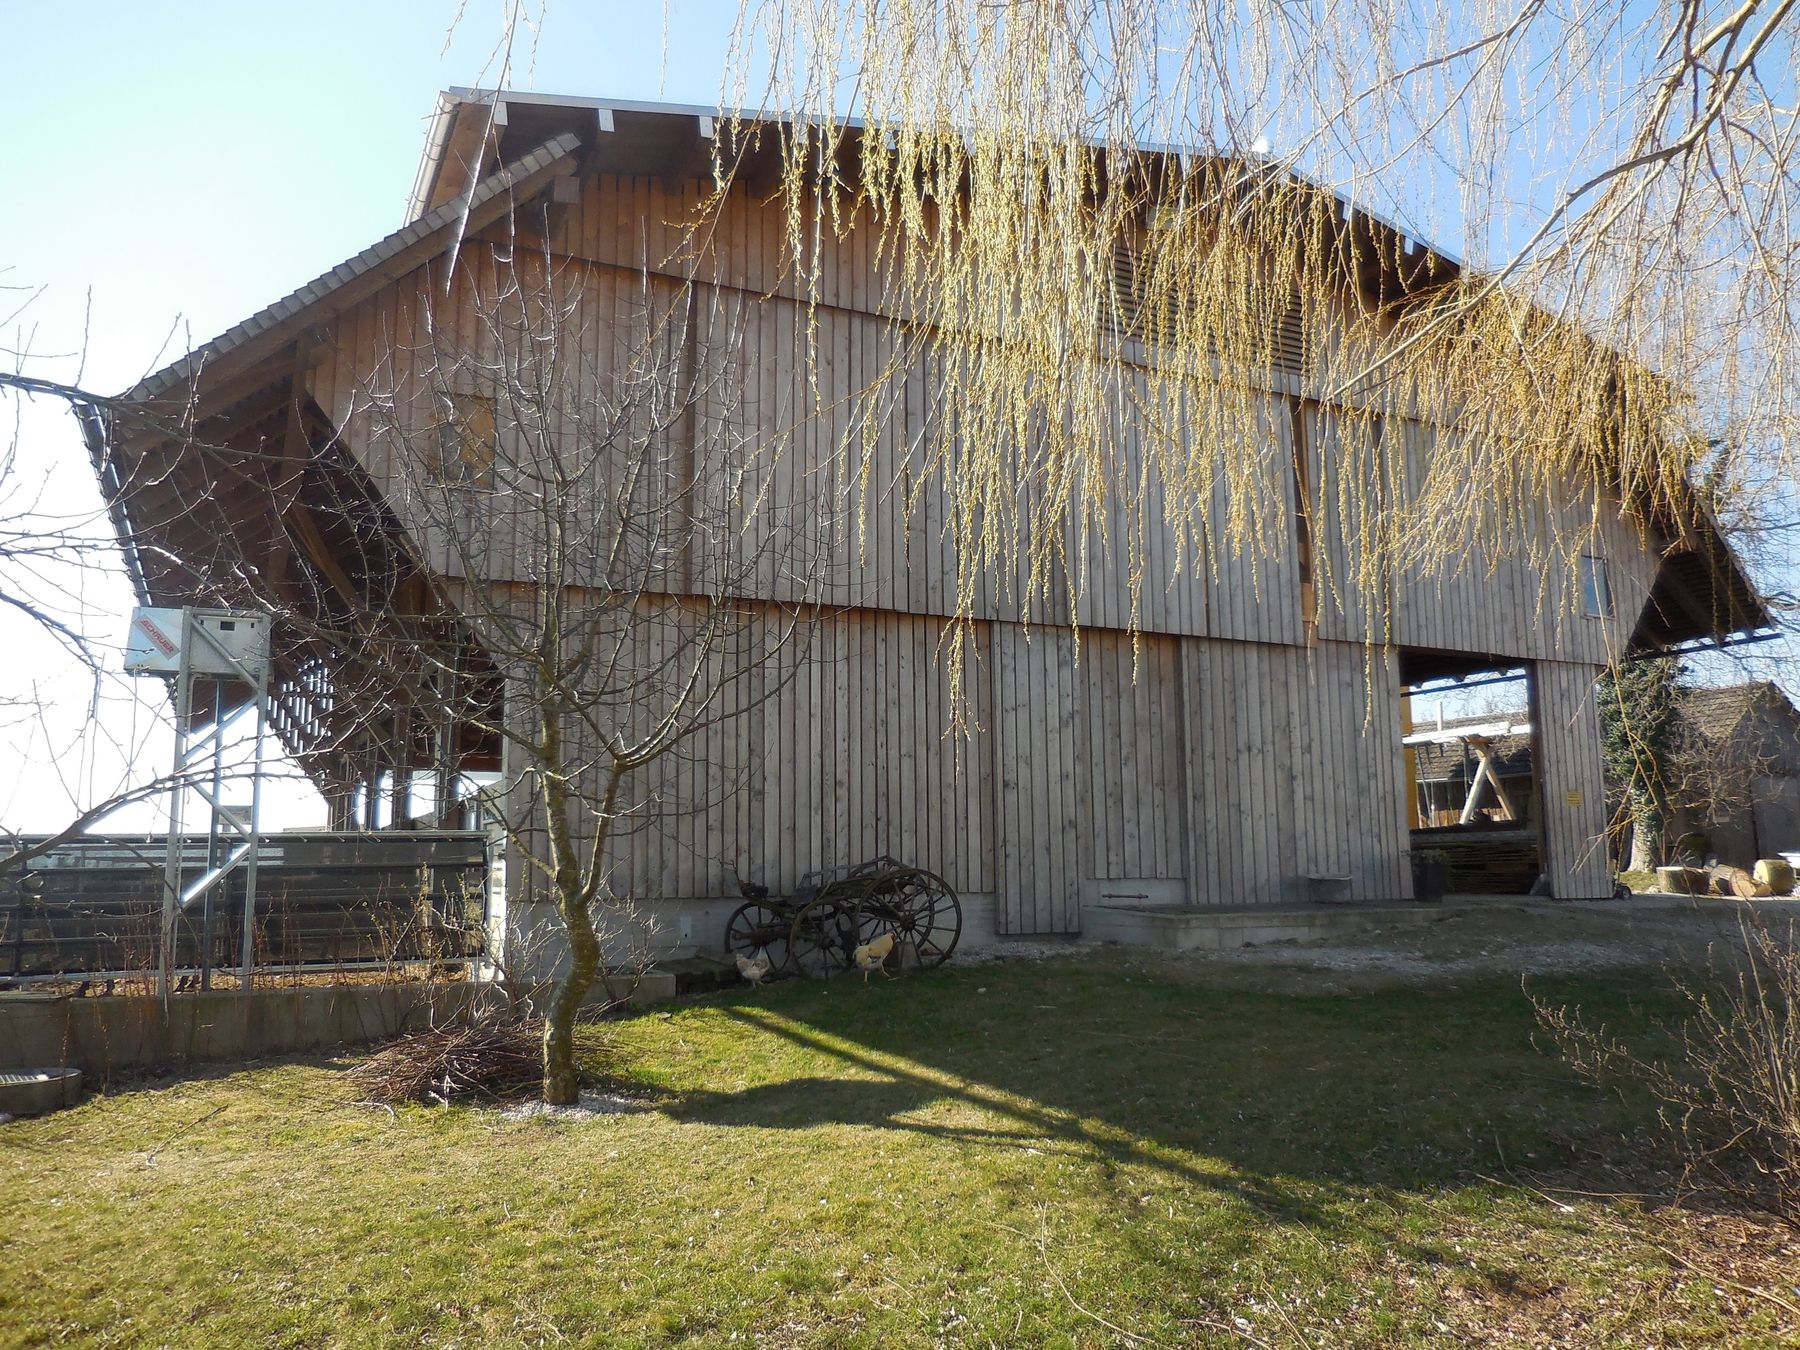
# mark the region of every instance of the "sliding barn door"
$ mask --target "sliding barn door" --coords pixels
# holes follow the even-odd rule
[[[1539,660],[1533,665],[1531,682],[1533,749],[1541,807],[1542,866],[1558,899],[1606,898],[1612,894],[1613,876],[1605,838],[1607,820],[1604,773],[1595,689],[1599,668],[1583,664]]]
[[[992,662],[996,807],[999,860],[996,924],[1000,934],[1074,933],[1080,931],[1076,727],[1077,676],[1072,640],[1068,632],[1039,627],[1029,636],[1016,624],[995,624]]]

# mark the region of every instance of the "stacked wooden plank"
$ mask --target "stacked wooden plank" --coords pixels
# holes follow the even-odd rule
[[[1524,894],[1530,890],[1541,870],[1539,849],[1535,833],[1529,830],[1501,830],[1481,828],[1422,829],[1410,832],[1413,856],[1433,852],[1441,856],[1447,867],[1447,891],[1462,894]]]

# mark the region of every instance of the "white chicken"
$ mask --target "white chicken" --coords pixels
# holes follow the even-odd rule
[[[881,969],[885,977],[891,977],[885,967],[886,960],[895,947],[896,934],[891,930],[855,948],[852,954],[854,962],[862,972],[865,984],[871,971]]]
[[[748,957],[740,953],[736,957],[737,967],[742,977],[753,987],[759,986],[771,970],[771,961],[766,948],[759,948],[754,957]]]

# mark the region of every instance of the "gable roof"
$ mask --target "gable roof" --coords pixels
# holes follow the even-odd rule
[[[433,255],[493,207],[530,194],[576,154],[581,144],[579,137],[565,131],[488,174],[467,193],[459,193],[335,267],[249,317],[183,357],[152,374],[121,396],[121,401],[145,402],[242,367],[292,335],[295,329],[334,316],[371,290]]]
[[[1710,741],[1722,740],[1730,735],[1757,704],[1767,703],[1778,711],[1785,710],[1791,724],[1800,725],[1800,713],[1782,689],[1772,681],[1763,680],[1725,686],[1686,687],[1681,693],[1679,703],[1681,716],[1691,729]]]
[[[471,170],[556,131],[575,129],[590,143],[590,165],[598,171],[675,177],[712,172],[712,141],[718,124],[736,119],[748,124],[795,127],[815,124],[805,116],[777,111],[455,86],[439,93],[408,208],[412,217],[427,211],[468,181]],[[1346,228],[1384,236],[1383,247],[1368,249],[1370,259],[1380,258],[1406,272],[1413,283],[1435,284],[1460,272],[1462,261],[1448,250],[1429,244],[1415,232],[1315,181],[1275,157],[1238,152],[1228,162],[1264,165],[1331,199]],[[1218,152],[1195,146],[1141,142],[1131,148],[1138,153],[1188,162],[1225,159]],[[832,123],[852,143],[867,131],[863,118],[844,115]],[[779,153],[766,145],[754,153],[771,162]]]
[[[571,170],[682,179],[711,175],[717,110],[697,106],[454,88],[440,95],[403,227],[140,382],[116,402],[125,406],[192,397],[198,412],[213,410],[248,391],[242,380],[313,326],[330,320],[404,272],[415,268]],[[1632,639],[1632,650],[1654,650],[1763,629],[1772,622],[1746,573],[1708,514],[1699,509],[1688,524],[1658,523],[1666,545],[1656,581]],[[1337,197],[1345,228],[1364,238],[1381,235],[1389,244],[1371,253],[1404,270],[1410,284],[1434,284],[1459,270],[1459,261],[1412,238],[1400,228]],[[758,162],[737,165],[752,182],[771,181],[775,149],[764,146]],[[87,430],[97,463],[104,458],[105,429],[95,424]],[[1145,147],[1152,154],[1183,154],[1179,147]],[[775,114],[755,116],[771,122],[791,121]]]

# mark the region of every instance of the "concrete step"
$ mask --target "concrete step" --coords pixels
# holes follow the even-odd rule
[[[583,1000],[583,1005],[589,1007],[605,1006],[621,1001],[637,1008],[667,1001],[681,992],[675,975],[660,964],[637,972],[622,971],[599,975]],[[533,991],[533,998],[540,1001],[547,996],[551,986],[545,985]]]
[[[743,984],[743,978],[732,961],[708,956],[697,955],[673,960],[659,961],[654,970],[673,977],[675,994],[682,996],[731,989]]]
[[[1294,907],[1242,907],[1220,909],[1201,906],[1087,905],[1083,907],[1083,937],[1168,950],[1220,950],[1285,941],[1309,941],[1393,924],[1430,922],[1444,917],[1445,906],[1399,902],[1392,904],[1340,904]]]

